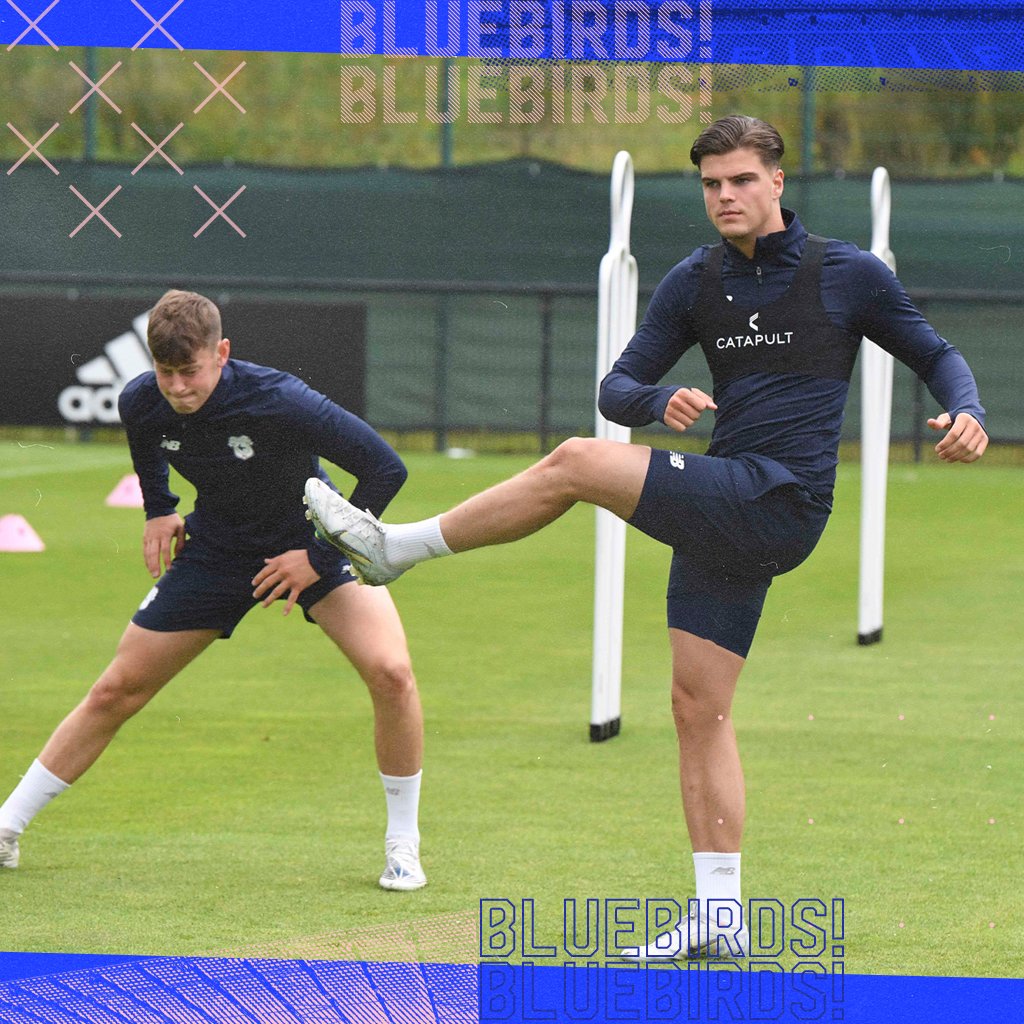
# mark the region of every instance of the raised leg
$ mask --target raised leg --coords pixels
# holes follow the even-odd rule
[[[440,517],[440,527],[446,543],[453,552],[513,541],[533,533],[557,519],[577,502],[582,501],[603,507],[625,520],[632,515],[640,498],[650,458],[650,447],[596,439],[572,438],[557,447],[552,453],[522,473],[471,498]]]

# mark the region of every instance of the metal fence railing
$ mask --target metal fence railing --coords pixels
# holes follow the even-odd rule
[[[185,285],[209,295],[221,304],[229,324],[231,298],[252,297],[308,303],[343,300],[367,306],[367,417],[378,429],[431,431],[436,449],[447,450],[451,433],[465,430],[533,434],[541,451],[547,451],[554,436],[593,432],[596,365],[596,284],[527,282],[206,277],[179,281],[163,276],[65,275],[0,273],[0,293],[38,291],[42,303],[47,293],[116,294],[151,302],[166,287]],[[993,440],[1024,444],[1024,411],[1018,399],[1024,388],[1024,365],[1014,340],[1024,312],[1024,292],[935,289],[910,289],[911,297],[940,333],[964,352],[977,377]],[[923,447],[928,396],[916,377],[898,363],[894,389],[893,440],[911,442],[918,458]],[[709,389],[710,379],[698,348],[685,354],[672,377],[680,383]],[[860,436],[859,373],[855,371],[843,434],[850,440]],[[233,338],[236,355],[245,358],[245,338]],[[654,289],[641,285],[641,310]]]

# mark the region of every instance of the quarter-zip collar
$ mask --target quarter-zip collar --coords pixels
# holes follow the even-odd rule
[[[727,239],[722,239],[725,244],[727,261],[735,267],[759,266],[762,262],[776,262],[796,266],[799,262],[805,241],[808,233],[793,210],[783,208],[781,212],[786,228],[782,231],[774,232],[756,239],[753,258],[749,259],[732,243]]]

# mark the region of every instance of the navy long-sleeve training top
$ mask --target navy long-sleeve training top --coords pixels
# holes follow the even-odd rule
[[[709,456],[764,455],[787,470],[776,474],[768,486],[797,480],[830,504],[849,378],[771,372],[772,348],[766,345],[757,351],[754,372],[723,380],[714,372],[715,423]],[[911,302],[900,282],[881,260],[847,242],[828,239],[821,268],[821,302],[829,321],[839,330],[868,337],[919,375],[941,407],[953,417],[966,411],[985,424],[974,377],[959,351],[939,336]],[[658,385],[686,350],[698,342],[696,307],[709,246],[701,246],[669,272],[655,292],[639,329],[600,387],[599,409],[608,419],[633,428],[662,420],[670,397],[682,384]],[[785,230],[757,239],[752,260],[726,241],[720,288],[739,308],[752,311],[783,298],[794,278],[809,234],[792,211],[783,210]]]
[[[334,550],[314,541],[313,528],[305,519],[302,498],[307,477],[328,478],[318,461],[322,456],[358,479],[350,500],[379,516],[405,481],[407,472],[399,456],[369,425],[288,373],[232,358],[223,368],[219,382],[205,403],[194,414],[177,414],[158,390],[154,372],[144,373],[127,384],[119,397],[119,410],[143,494],[147,519],[174,513],[180,499],[168,488],[169,465],[197,488],[194,511],[186,518],[189,534],[223,551],[271,557],[298,547],[309,551],[311,564],[317,572]]]

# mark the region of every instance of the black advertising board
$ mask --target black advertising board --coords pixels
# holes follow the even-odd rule
[[[127,381],[152,367],[144,339],[149,311],[159,294],[150,300],[115,297],[73,297],[64,292],[52,294],[0,295],[0,348],[6,373],[0,388],[0,425],[92,426],[117,425],[117,396]],[[224,335],[232,341],[232,356],[291,372],[356,415],[365,416],[366,314],[364,305],[234,298],[220,302]]]

